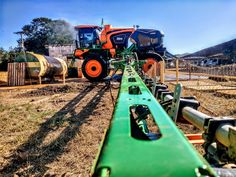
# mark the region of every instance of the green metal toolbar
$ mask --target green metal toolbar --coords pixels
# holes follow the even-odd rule
[[[150,177],[155,176],[174,176],[178,177],[205,176],[217,176],[213,170],[209,165],[196,151],[183,134],[176,126],[172,120],[163,109],[135,71],[131,66],[126,66],[124,72],[118,98],[110,126],[105,136],[95,163],[92,170],[92,176],[129,177],[133,177],[146,176]],[[132,120],[130,109],[132,106],[142,105],[147,107],[159,129],[161,136],[154,140],[148,139],[145,140],[136,136],[134,138],[132,131],[136,120]],[[145,118],[136,125],[145,130]],[[147,129],[142,133],[148,137]]]

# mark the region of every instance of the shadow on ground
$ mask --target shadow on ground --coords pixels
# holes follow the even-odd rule
[[[42,123],[38,131],[33,134],[29,137],[28,141],[17,148],[16,152],[12,156],[10,162],[0,171],[3,176],[10,176],[14,174],[21,176],[28,176],[32,175],[37,176],[43,176],[48,169],[47,164],[51,163],[63,154],[65,146],[72,140],[79,131],[82,124],[86,122],[88,118],[93,112],[100,101],[102,97],[108,88],[107,86],[96,89],[97,93],[86,105],[78,114],[75,110],[77,104],[88,94],[91,93],[96,85],[89,85],[83,90],[72,100],[50,118],[46,122]],[[68,121],[68,126],[63,130],[57,138],[48,144],[43,146],[43,142],[47,135],[52,132],[58,129],[64,121]],[[17,171],[21,168],[20,172]],[[23,153],[26,156],[22,156]],[[69,117],[65,117],[69,115]]]

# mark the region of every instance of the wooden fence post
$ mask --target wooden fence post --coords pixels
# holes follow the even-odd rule
[[[165,63],[163,59],[161,62],[160,60],[160,82],[163,83],[165,82]]]
[[[179,61],[180,60],[176,59],[176,82],[178,85],[179,81]]]
[[[24,63],[8,63],[8,85],[11,86],[17,86],[24,85],[25,83],[25,74],[26,64]]]

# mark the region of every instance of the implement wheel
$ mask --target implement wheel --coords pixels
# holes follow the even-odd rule
[[[146,62],[147,63],[144,63],[142,68],[145,73],[149,71],[149,70],[153,65],[156,61],[154,59],[150,58],[148,58]]]
[[[146,53],[145,53],[140,56],[141,59],[139,60],[146,60],[146,62],[143,66],[142,69],[145,73],[149,71],[153,64],[157,62],[163,61],[163,59],[161,55],[157,53],[150,51]]]
[[[93,56],[85,59],[82,65],[82,70],[83,74],[89,81],[94,82],[99,81],[106,77],[107,75],[107,66],[106,62],[102,59],[100,59],[94,56]]]

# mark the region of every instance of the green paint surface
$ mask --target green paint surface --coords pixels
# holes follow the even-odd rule
[[[93,176],[128,177],[134,177],[145,176],[149,177],[156,176],[174,176],[179,177],[204,176],[197,173],[197,168],[202,168],[209,172],[212,176],[216,176],[214,172],[209,165],[196,151],[183,134],[176,126],[167,114],[156,100],[135,71],[131,66],[126,66],[125,68],[118,99],[110,126],[105,137],[95,164],[92,171]],[[152,141],[142,140],[136,139],[131,136],[130,107],[138,104],[147,105],[153,116],[156,123],[160,129],[162,136],[160,139]],[[135,95],[128,94],[128,88],[134,85],[139,86],[142,94]],[[137,82],[128,82],[128,78],[135,78]],[[105,168],[109,169],[109,173],[100,173],[106,171]]]

